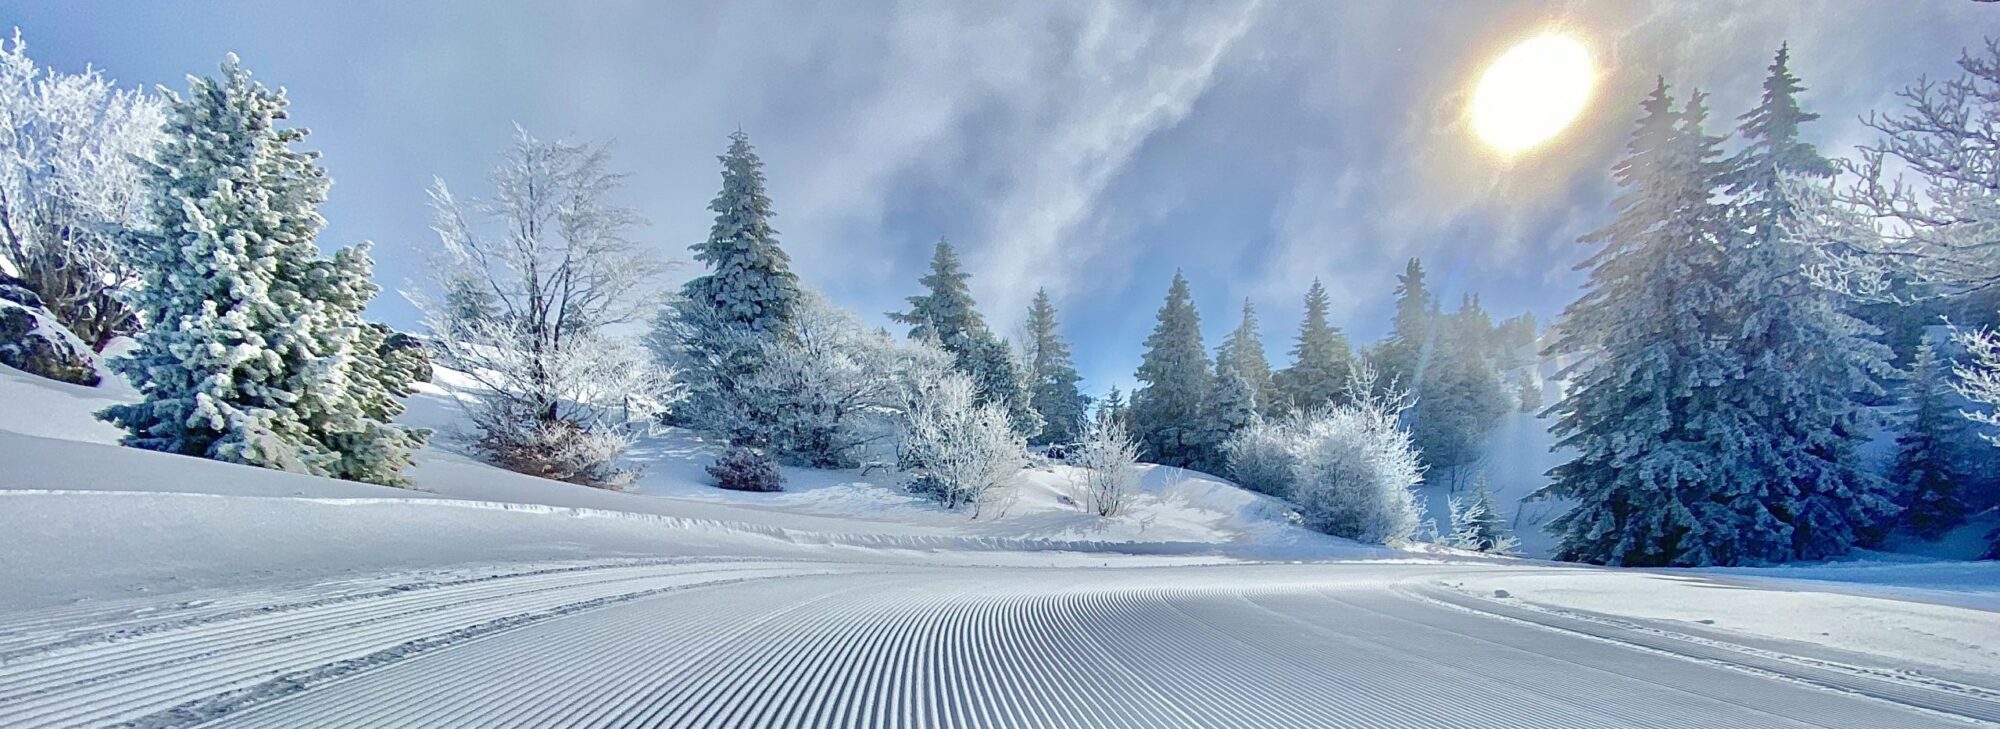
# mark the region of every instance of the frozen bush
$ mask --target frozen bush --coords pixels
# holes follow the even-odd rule
[[[969,508],[974,518],[1007,502],[1009,483],[1025,463],[1025,439],[1015,434],[1005,409],[997,404],[975,404],[975,388],[969,377],[951,370],[929,369],[914,374],[897,444],[898,465],[904,474],[906,488],[949,509]]]
[[[1228,475],[1244,488],[1273,496],[1289,497],[1298,459],[1295,451],[1301,428],[1298,419],[1259,421],[1236,433],[1223,447]]]
[[[774,459],[749,447],[737,446],[731,448],[705,470],[715,478],[717,487],[730,490],[758,492],[776,492],[782,490],[782,477]]]
[[[1101,418],[1084,433],[1085,440],[1067,454],[1066,463],[1075,467],[1071,480],[1072,499],[1087,512],[1106,517],[1115,516],[1122,512],[1137,489],[1138,473],[1133,467],[1138,457],[1138,446],[1119,420],[1108,418]]]
[[[474,421],[482,433],[474,445],[497,465],[519,473],[588,486],[617,490],[627,487],[639,474],[636,470],[619,468],[614,465],[630,443],[629,432],[619,429],[594,429],[570,420],[548,421],[530,417],[510,418],[491,408],[473,411]]]
[[[1407,540],[1414,534],[1422,513],[1411,487],[1420,482],[1422,471],[1409,434],[1398,425],[1396,411],[1378,404],[1363,403],[1333,408],[1307,420],[1299,432],[1291,495],[1310,529],[1369,543],[1390,543]]]

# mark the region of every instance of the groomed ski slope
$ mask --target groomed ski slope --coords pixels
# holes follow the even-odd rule
[[[1024,470],[1013,510],[974,522],[912,501],[856,472],[791,472],[799,489],[778,496],[719,493],[688,476],[706,456],[691,440],[656,441],[652,474],[637,493],[607,493],[505,473],[439,447],[419,454],[418,492],[332,481],[117,447],[88,412],[124,394],[38,381],[0,367],[0,617],[0,727],[962,726],[969,727],[2000,727],[2000,595],[1993,563],[1924,563],[1922,590],[1896,583],[1909,567],[1868,565],[1866,586],[1838,566],[1765,571],[1618,571],[1353,544],[1288,525],[1278,503],[1215,480],[1152,468],[1130,516],[1098,521],[1060,503],[1061,470]]]
[[[2000,723],[2000,689],[1595,626],[1590,632],[1422,586],[1464,566],[1365,563],[1107,568],[924,567],[905,564],[772,560],[686,559],[569,564],[355,582],[133,609],[67,609],[11,617],[0,647],[0,726],[275,727],[593,726],[1334,727],[1961,727]]]

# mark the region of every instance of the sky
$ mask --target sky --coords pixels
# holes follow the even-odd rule
[[[1717,126],[1752,107],[1775,49],[1788,42],[1807,108],[1824,116],[1804,133],[1833,157],[1873,138],[1857,117],[1896,106],[1895,93],[1923,76],[1952,77],[1960,50],[2000,32],[2000,5],[1965,0],[1678,2],[900,2],[893,0],[709,3],[464,1],[0,2],[0,27],[18,26],[34,59],[67,72],[94,65],[124,85],[185,89],[187,74],[209,74],[234,51],[262,82],[287,88],[293,115],[334,179],[321,246],[373,240],[383,294],[370,313],[395,326],[416,327],[417,313],[395,290],[420,287],[437,244],[424,191],[435,177],[474,197],[517,124],[538,136],[610,144],[613,168],[630,174],[616,199],[649,219],[639,238],[682,266],[662,288],[696,273],[686,248],[706,237],[728,133],[744,129],[764,159],[782,241],[802,279],[877,324],[913,294],[940,235],[959,247],[982,313],[1004,336],[1013,334],[1038,286],[1052,294],[1089,392],[1127,388],[1173,271],[1186,271],[1211,348],[1235,326],[1244,300],[1255,305],[1273,362],[1283,364],[1309,283],[1319,277],[1332,292],[1334,320],[1359,344],[1377,340],[1387,328],[1396,276],[1410,257],[1421,257],[1448,309],[1474,291],[1497,319],[1530,310],[1546,325],[1579,290],[1580,235],[1611,221],[1611,171],[1642,96],[1658,79],[1708,92]],[[1599,77],[1588,107],[1558,138],[1528,153],[1502,158],[1478,142],[1467,121],[1467,101],[1484,65],[1515,43],[1551,31],[1574,37],[1590,51]]]

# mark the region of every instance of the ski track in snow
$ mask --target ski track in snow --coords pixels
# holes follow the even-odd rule
[[[703,558],[555,564],[368,578],[191,600],[181,597],[0,616],[0,726],[267,727],[587,726],[1146,727],[1176,726],[1449,727],[1899,727],[2000,726],[2000,695],[1948,682],[1869,671],[1536,610],[1422,586],[1450,567],[1353,564],[1031,569]]]

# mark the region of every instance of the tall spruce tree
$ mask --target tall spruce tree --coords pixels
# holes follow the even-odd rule
[[[758,445],[777,416],[747,394],[746,384],[758,374],[768,342],[791,337],[791,326],[801,299],[797,278],[772,226],[773,205],[765,190],[764,165],[741,130],[731,134],[728,150],[717,159],[722,163],[722,186],[707,208],[716,214],[707,240],[690,248],[708,272],[684,283],[680,295],[657,320],[650,344],[665,365],[677,370],[687,386],[687,396],[674,410],[689,425],[726,435],[737,444]]]
[[[1391,332],[1375,353],[1380,385],[1386,387],[1399,387],[1421,395],[1422,381],[1435,344],[1435,334],[1441,318],[1435,298],[1428,288],[1420,259],[1412,258],[1406,266],[1406,271],[1399,275],[1395,294],[1397,298]]]
[[[324,258],[314,240],[325,222],[316,211],[331,185],[314,154],[293,149],[307,130],[277,126],[288,117],[286,97],[257,83],[232,53],[222,65],[220,79],[194,78],[188,95],[171,97],[167,133],[149,175],[151,227],[132,236],[131,253],[144,278],[133,302],[147,324],[130,356],[114,359],[111,366],[139,386],[143,401],[108,408],[98,415],[129,431],[123,442],[130,446],[290,471],[396,485],[424,434],[390,424],[405,384],[381,361],[376,334],[361,318],[361,311],[376,293],[365,243]]]
[[[1437,324],[1439,332],[1433,338],[1433,356],[1422,381],[1422,392],[1409,416],[1413,439],[1428,469],[1426,478],[1458,476],[1450,469],[1473,462],[1479,457],[1484,439],[1507,409],[1507,397],[1490,354],[1491,323],[1475,296],[1466,295],[1459,310]]]
[[[1199,318],[1184,275],[1177,270],[1163,305],[1158,311],[1156,328],[1145,342],[1146,349],[1136,375],[1142,386],[1133,394],[1129,414],[1133,431],[1140,443],[1143,456],[1149,461],[1172,466],[1199,467],[1205,455],[1202,403],[1213,378],[1200,332]]]
[[[707,241],[691,246],[696,260],[706,265],[708,272],[685,283],[682,294],[687,300],[713,308],[717,319],[759,333],[784,331],[800,299],[796,275],[789,268],[789,257],[782,249],[770,220],[776,216],[766,191],[762,162],[743,131],[732,132],[727,152],[718,158],[723,163],[722,187],[708,208],[716,214]]]
[[[940,238],[934,249],[930,272],[920,279],[926,293],[908,298],[910,310],[888,314],[893,321],[910,325],[910,339],[935,341],[953,357],[954,367],[974,380],[978,404],[999,404],[1006,408],[1015,431],[1025,436],[1039,432],[1043,424],[1031,405],[1031,394],[1023,385],[1024,376],[1007,345],[989,330],[976,308],[968,282],[971,275],[963,271],[955,251],[947,239]]]
[[[1029,310],[1026,325],[1025,363],[1029,381],[1032,407],[1044,422],[1040,432],[1030,439],[1031,444],[1070,443],[1078,441],[1087,424],[1089,401],[1078,389],[1080,378],[1074,367],[1070,350],[1058,332],[1057,312],[1044,288],[1038,290]]]
[[[1909,413],[1897,441],[1898,449],[1890,480],[1899,489],[1898,504],[1904,507],[1901,522],[1909,531],[1925,539],[1934,540],[1965,521],[1967,508],[1961,490],[1970,479],[1966,448],[1969,423],[1947,399],[1949,385],[1947,363],[1940,362],[1931,344],[1922,342],[1917,348],[1908,389]]]
[[[1238,433],[1256,424],[1261,419],[1256,410],[1255,391],[1249,380],[1240,370],[1237,363],[1224,358],[1218,358],[1209,391],[1204,397],[1201,413],[1201,448],[1196,467],[1206,472],[1221,474],[1227,467],[1224,445]]]
[[[1818,117],[1801,109],[1795,97],[1803,88],[1787,67],[1789,51],[1781,46],[1769,71],[1760,105],[1739,117],[1740,151],[1727,161],[1723,182],[1733,220],[1729,243],[1737,325],[1732,338],[1744,370],[1737,386],[1744,407],[1757,416],[1752,467],[1761,508],[1790,527],[1791,544],[1752,558],[1765,560],[1818,559],[1841,554],[1878,536],[1895,510],[1890,485],[1869,471],[1856,450],[1867,439],[1866,414],[1859,399],[1879,399],[1883,392],[1876,379],[1889,376],[1891,352],[1876,340],[1879,330],[1846,313],[1836,294],[1810,282],[1805,271],[1814,261],[1813,243],[1791,233],[1800,227],[1791,184],[1832,176],[1833,165],[1799,137],[1799,126]]]
[[[1590,270],[1586,292],[1566,309],[1550,352],[1590,354],[1568,372],[1573,385],[1553,410],[1556,445],[1576,454],[1550,471],[1551,483],[1537,493],[1572,501],[1570,509],[1550,522],[1559,559],[1632,566],[1736,564],[1784,553],[1791,541],[1788,524],[1762,509],[1752,493],[1758,476],[1740,470],[1754,418],[1731,406],[1725,384],[1742,370],[1719,331],[1729,311],[1721,244],[1725,234],[1722,210],[1711,198],[1720,169],[1716,139],[1701,131],[1704,109],[1699,91],[1677,110],[1663,78],[1641,104],[1642,114],[1613,173],[1620,190],[1615,222],[1580,239],[1599,248],[1580,267]]]
[[[1274,375],[1273,387],[1280,394],[1274,399],[1278,408],[1288,411],[1308,411],[1343,401],[1347,392],[1353,355],[1348,340],[1329,320],[1330,298],[1321,281],[1316,278],[1304,298],[1304,316],[1291,352],[1291,365]]]
[[[1217,349],[1217,362],[1227,362],[1249,384],[1256,410],[1261,413],[1270,412],[1278,395],[1273,384],[1273,376],[1258,327],[1254,306],[1247,298],[1243,304],[1241,322]]]

